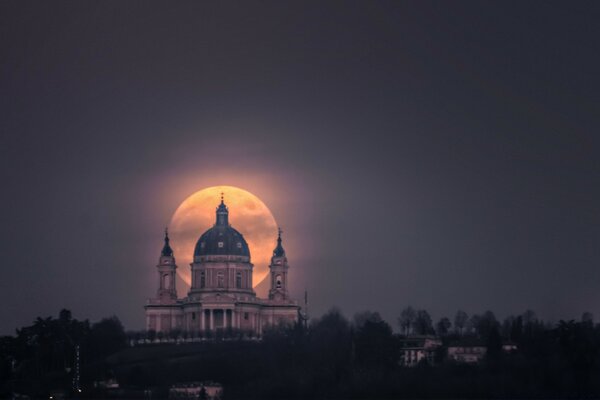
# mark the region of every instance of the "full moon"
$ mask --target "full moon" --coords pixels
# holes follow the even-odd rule
[[[274,217],[268,208],[258,197],[247,191],[236,187],[228,186],[214,186],[198,191],[184,200],[174,213],[169,224],[169,235],[171,239],[171,245],[179,267],[177,271],[181,279],[189,286],[191,281],[189,265],[193,260],[194,248],[198,239],[204,232],[215,224],[216,217],[215,213],[223,192],[225,203],[229,210],[229,223],[243,235],[250,249],[251,261],[254,265],[253,274],[253,284],[255,288],[268,275],[268,267],[273,250],[276,246],[277,230],[277,224]]]

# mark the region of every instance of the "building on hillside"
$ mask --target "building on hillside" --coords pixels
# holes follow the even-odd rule
[[[518,349],[517,344],[513,342],[507,341],[508,342],[503,342],[502,347],[503,352],[508,353],[512,353],[517,351]]]
[[[448,346],[447,353],[447,359],[455,362],[469,364],[476,364],[481,362],[487,354],[487,345],[482,340],[465,338]],[[511,353],[515,352],[519,349],[516,344],[512,342],[503,342],[501,348],[504,353]]]
[[[176,271],[177,267],[167,232],[165,232],[164,244],[157,267],[158,289],[155,297],[148,300],[145,309],[147,330],[166,333],[173,330],[178,330],[192,335],[230,329],[249,331],[257,335],[261,335],[266,326],[272,325],[297,323],[299,316],[299,307],[296,301],[290,299],[288,275],[289,265],[282,243],[281,230],[278,236],[269,267],[270,290],[267,299],[258,298],[252,287],[253,266],[248,245],[243,236],[229,224],[229,211],[222,198],[216,210],[216,224],[200,236],[195,247],[193,261],[191,265],[191,287],[186,297],[178,298],[176,287]]]
[[[400,365],[408,367],[412,367],[417,365],[422,362],[425,362],[432,366],[435,361],[435,352],[442,346],[442,342],[438,337],[430,335],[423,335],[421,336],[411,336],[401,339],[400,344]]]
[[[174,384],[169,390],[169,400],[175,399],[196,400],[220,400],[223,394],[223,388],[221,384],[209,381],[204,382],[194,382]]]
[[[473,364],[481,363],[487,352],[487,347],[481,340],[471,340],[465,339],[448,345],[447,356],[448,359],[458,363]]]

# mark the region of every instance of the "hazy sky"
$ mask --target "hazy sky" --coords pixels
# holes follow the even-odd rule
[[[0,250],[4,259],[0,284],[0,333],[8,333],[40,316],[56,315],[61,308],[71,309],[76,318],[96,320],[115,313],[129,329],[142,329],[145,300],[156,292],[155,266],[161,247],[163,229],[182,200],[209,185],[236,185],[261,197],[282,226],[296,295],[308,288],[311,314],[318,315],[335,304],[348,315],[363,309],[379,310],[392,324],[405,305],[428,309],[436,319],[463,309],[469,313],[493,309],[500,317],[530,308],[546,319],[578,318],[583,311],[600,312],[600,2],[425,2],[301,2],[121,2],[39,2],[5,1],[0,2],[0,176],[3,187],[0,206]]]

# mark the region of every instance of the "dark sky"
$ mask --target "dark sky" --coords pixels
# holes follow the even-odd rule
[[[314,316],[337,304],[347,315],[366,309],[378,310],[392,323],[405,305],[428,309],[436,319],[463,309],[470,313],[493,310],[501,317],[530,308],[546,319],[578,318],[584,310],[600,315],[600,4],[596,2],[425,2],[185,2],[38,2],[6,1],[0,2],[0,178],[2,182],[0,248],[4,261],[0,283],[0,333],[8,333],[40,316],[55,315],[65,306],[77,317],[95,320],[115,313],[130,330],[143,328],[143,303],[156,292],[155,265],[160,251],[162,230],[181,201],[194,192],[210,185],[237,185],[263,198],[283,228],[296,294],[308,289]]]

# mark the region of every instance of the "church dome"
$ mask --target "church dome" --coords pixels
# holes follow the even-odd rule
[[[230,226],[228,222],[228,209],[221,198],[221,204],[217,207],[216,214],[216,224],[202,235],[197,242],[194,253],[194,257],[214,255],[228,255],[250,257],[249,247],[242,234]]]

